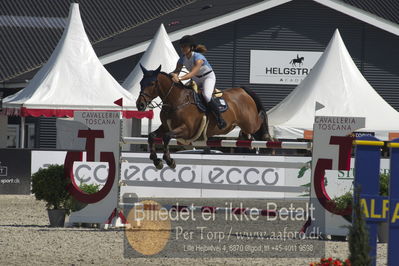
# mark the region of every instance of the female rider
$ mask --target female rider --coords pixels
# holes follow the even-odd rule
[[[207,108],[214,114],[216,118],[217,126],[221,129],[225,127],[226,123],[222,117],[216,102],[212,97],[216,81],[216,76],[211,66],[203,54],[207,51],[206,47],[203,45],[196,45],[194,38],[190,35],[185,35],[180,39],[179,44],[183,55],[180,58],[177,63],[176,68],[171,74],[173,82],[178,82],[181,80],[186,80],[193,79],[197,83],[199,87],[202,87],[202,94],[207,104]],[[179,74],[181,72],[183,65],[190,72],[180,77]]]

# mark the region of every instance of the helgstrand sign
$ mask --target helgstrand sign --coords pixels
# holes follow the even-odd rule
[[[313,67],[322,54],[322,52],[288,51],[262,50],[251,50],[250,67],[250,83],[255,84],[299,84],[311,71]]]

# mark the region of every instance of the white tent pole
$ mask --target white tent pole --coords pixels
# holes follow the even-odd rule
[[[20,131],[21,132],[20,137],[20,148],[24,148],[25,132],[25,117],[21,116]]]

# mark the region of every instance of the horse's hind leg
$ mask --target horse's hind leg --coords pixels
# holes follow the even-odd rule
[[[246,133],[241,129],[238,135],[238,138],[236,139],[240,140],[249,141],[254,139],[252,135],[247,133]],[[236,149],[235,147],[235,151],[239,153],[247,153],[249,151],[254,149],[255,148],[245,147],[237,147]]]
[[[272,138],[269,133],[268,122],[268,118],[266,112],[262,110],[263,111],[260,111],[258,115],[261,122],[261,126],[258,132],[255,133],[255,134],[259,140],[268,140],[268,141],[272,140]]]
[[[241,129],[239,132],[238,136],[238,140],[252,140],[252,138],[251,134],[246,133]]]
[[[150,158],[153,162],[154,166],[158,169],[162,169],[163,168],[163,164],[162,160],[157,157],[154,140],[157,137],[161,130],[160,130],[162,126],[155,131],[150,133],[148,137],[148,141],[150,152]]]

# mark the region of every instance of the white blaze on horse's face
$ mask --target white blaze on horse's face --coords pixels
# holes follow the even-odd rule
[[[158,73],[159,75],[161,69],[161,65],[155,70],[148,70],[145,68],[140,64],[143,73],[143,77],[141,81],[140,82],[140,94],[136,102],[136,106],[139,111],[144,111],[148,105],[152,100],[158,96],[157,91],[157,82]]]

